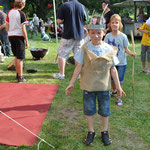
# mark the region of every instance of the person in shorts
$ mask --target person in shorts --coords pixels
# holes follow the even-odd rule
[[[3,48],[2,51],[4,54],[5,55],[8,57],[10,57],[11,53],[9,41],[8,36],[8,32],[7,34],[5,27],[6,27],[5,18],[6,20],[6,15],[3,10],[3,8],[4,7],[0,6],[0,39],[2,43],[0,43],[0,45],[2,46],[1,44],[3,44],[3,45],[4,50]]]
[[[25,0],[15,0],[14,4],[14,8],[9,11],[6,18],[6,26],[8,33],[9,40],[11,44],[11,46],[12,52],[15,57],[15,62],[16,74],[16,78],[18,81],[19,82],[24,82],[28,81],[23,77],[23,60],[25,57],[25,45],[27,49],[29,47],[28,42],[27,34],[26,29],[26,25],[27,21],[25,13],[22,11],[21,11],[25,6]]]
[[[140,32],[144,32],[143,33],[141,44],[141,54],[142,70],[140,72],[146,73],[146,75],[150,75],[150,16],[149,18],[146,22],[146,23],[143,24],[139,29]],[[146,63],[146,55],[147,53],[147,56],[148,66],[146,71],[145,61]]]
[[[101,117],[102,123],[102,129],[101,133],[102,137],[102,142],[103,142],[105,146],[110,145],[112,142],[109,136],[108,129],[108,121],[110,113],[110,96],[109,91],[111,87],[111,75],[114,80],[118,91],[118,95],[122,96],[126,96],[126,95],[122,89],[119,81],[117,71],[115,67],[115,66],[118,62],[118,60],[116,56],[117,50],[112,48],[112,47],[103,41],[101,40],[103,39],[105,26],[102,24],[92,24],[94,23],[87,25],[89,35],[91,40],[84,44],[79,52],[74,57],[77,63],[76,67],[73,74],[72,78],[67,88],[66,89],[66,95],[69,95],[72,90],[73,92],[74,86],[74,85],[80,73],[81,73],[80,82],[80,87],[83,91],[83,97],[84,113],[86,116],[88,124],[88,134],[86,138],[83,142],[88,146],[93,142],[94,138],[96,135],[94,128],[94,123],[93,118],[96,113],[96,99],[98,103],[98,113]]]
[[[111,16],[109,25],[108,26],[108,27],[111,32],[107,34],[106,35],[104,39],[105,42],[109,44],[117,47],[118,49],[118,51],[116,55],[119,61],[120,62],[116,65],[116,69],[117,69],[120,82],[121,86],[123,85],[127,62],[127,58],[126,54],[128,54],[134,58],[135,58],[136,54],[136,53],[131,52],[129,48],[128,49],[129,42],[127,36],[123,33],[121,31],[123,26],[121,21],[121,17],[117,14],[115,14]],[[111,96],[116,96],[117,92],[116,86],[113,80],[112,79],[112,84],[111,82],[112,87],[112,91]],[[118,106],[122,106],[123,104],[123,102],[120,96],[117,95],[116,103]]]
[[[63,24],[64,28],[64,32],[63,32],[58,51],[58,59],[59,69],[59,73],[54,74],[53,77],[57,79],[65,79],[65,68],[66,60],[73,49],[74,56],[81,48],[82,41],[84,38],[84,24],[86,20],[87,15],[86,14],[86,10],[84,6],[76,0],[68,0],[68,2],[63,3],[59,8],[57,15],[57,23],[59,24]]]

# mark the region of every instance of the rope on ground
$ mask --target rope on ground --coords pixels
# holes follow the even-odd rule
[[[23,128],[27,131],[31,133],[33,135],[39,139],[40,139],[40,142],[38,144],[38,150],[39,150],[39,146],[41,142],[44,142],[45,143],[54,149],[55,149],[55,147],[49,143],[47,142],[43,139],[28,129],[24,126],[22,125],[18,122],[3,112],[1,110],[0,113],[1,113],[8,118]]]

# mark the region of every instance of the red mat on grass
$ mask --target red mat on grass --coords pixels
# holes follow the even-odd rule
[[[39,84],[29,84],[7,83],[0,83],[0,110],[21,124],[34,133],[38,135],[42,126],[44,120],[50,106],[51,102],[52,102],[57,90],[58,86],[59,85]],[[9,119],[1,113],[0,114],[0,142],[1,144],[12,145],[18,146],[23,144],[28,145],[32,145],[37,141],[37,137],[36,137],[15,123]]]

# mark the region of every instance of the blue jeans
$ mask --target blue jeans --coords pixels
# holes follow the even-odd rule
[[[4,47],[4,53],[7,54],[5,55],[9,57],[11,54],[10,46],[8,36],[7,34],[0,34],[0,39]]]
[[[126,65],[122,66],[115,66],[118,72],[118,76],[119,78],[120,84],[123,84],[124,80],[124,77],[126,69]],[[115,82],[113,80],[112,78],[112,82]]]
[[[98,106],[98,114],[100,114],[102,116],[106,117],[110,115],[111,114],[110,109],[110,95],[109,91],[100,91],[92,92],[84,91],[83,94],[83,98],[84,110],[84,114],[90,116],[96,114],[96,100],[97,98]]]

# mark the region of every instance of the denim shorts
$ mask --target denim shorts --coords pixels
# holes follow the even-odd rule
[[[84,106],[83,110],[85,115],[90,116],[96,114],[97,111],[96,106],[96,99],[98,103],[98,114],[105,117],[109,116],[111,114],[110,109],[110,92],[108,91],[101,91],[93,92],[83,91],[83,108]]]
[[[141,61],[144,62],[146,61],[146,52],[147,54],[147,61],[150,62],[150,46],[148,46],[142,45],[141,48]]]
[[[124,80],[124,78],[126,70],[126,65],[122,66],[115,66],[118,72],[118,76],[119,78],[120,84],[123,84]],[[112,82],[115,82],[113,80],[112,78]]]
[[[58,52],[58,57],[60,58],[67,59],[71,52],[72,50],[74,54],[75,55],[79,51],[83,43],[83,40],[81,40],[67,39],[61,38],[59,47]]]

